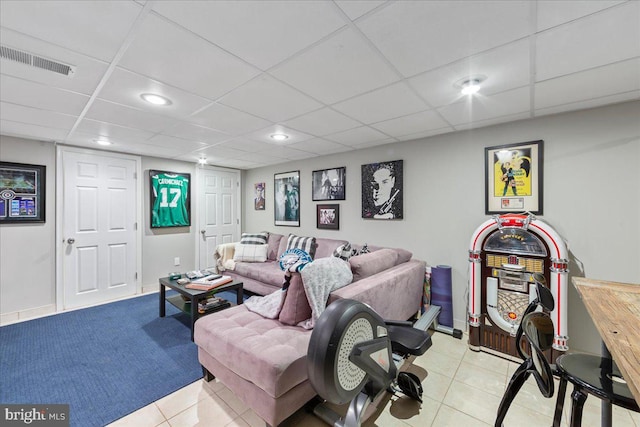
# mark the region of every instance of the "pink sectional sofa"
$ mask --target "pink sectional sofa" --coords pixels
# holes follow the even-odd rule
[[[307,377],[306,355],[311,332],[295,324],[310,317],[311,311],[302,291],[302,280],[300,274],[294,272],[280,319],[266,319],[241,305],[203,317],[196,322],[194,340],[198,347],[198,355],[206,380],[216,377],[270,426],[278,425],[316,395]],[[411,259],[412,253],[402,249],[371,247],[371,253],[353,257],[349,260],[354,278],[352,283],[333,292],[329,298],[329,303],[341,298],[354,299],[368,304],[385,319],[406,320],[416,314],[420,307],[425,271],[425,262]],[[235,270],[224,272],[244,282],[244,288],[263,295],[281,289],[284,276],[276,260],[285,249],[287,237],[270,233],[268,259],[266,263],[237,263]],[[346,241],[330,239],[317,239],[315,259],[332,255],[333,251]]]

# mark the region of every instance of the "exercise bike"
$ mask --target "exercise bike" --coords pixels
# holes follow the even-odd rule
[[[402,362],[409,357],[422,355],[432,346],[431,337],[426,331],[414,328],[410,322],[385,321],[367,305],[354,300],[342,299],[330,304],[317,321],[311,336],[307,354],[309,379],[317,394],[327,402],[339,405],[349,403],[347,415],[343,418],[323,404],[316,405],[313,409],[314,414],[329,424],[338,427],[359,427],[362,423],[367,406],[387,390],[393,393],[399,391],[422,403],[422,387],[419,379],[415,374],[399,371]]]

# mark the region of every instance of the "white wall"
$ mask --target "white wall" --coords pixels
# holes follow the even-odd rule
[[[46,166],[46,202],[45,223],[29,224],[0,224],[0,311],[2,323],[17,320],[17,311],[21,311],[28,316],[34,316],[55,311],[55,217],[56,206],[55,193],[55,147],[52,143],[32,141],[0,135],[0,161],[44,165]],[[5,313],[16,313],[5,317]]]
[[[402,247],[411,250],[416,258],[426,260],[430,265],[447,264],[453,267],[454,326],[465,329],[468,255],[469,240],[476,227],[488,218],[484,213],[484,147],[544,139],[544,214],[540,218],[555,228],[568,242],[571,258],[571,275],[633,283],[640,283],[640,181],[640,101],[573,113],[545,117],[384,146],[247,171],[244,178],[244,231],[270,230],[275,232],[348,239],[353,242]],[[360,166],[366,163],[404,159],[404,219],[399,221],[365,220],[361,218],[361,187]],[[314,170],[347,166],[346,200],[338,202],[341,206],[339,231],[316,230],[315,204],[311,196],[311,174]],[[274,227],[273,222],[273,173],[301,170],[301,227]],[[574,288],[569,286],[569,344],[572,349],[599,353],[600,339]],[[267,182],[266,211],[255,211],[252,204],[253,186],[256,182]]]

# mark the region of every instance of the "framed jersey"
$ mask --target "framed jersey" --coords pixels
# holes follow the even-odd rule
[[[190,174],[155,170],[149,170],[150,182],[151,228],[190,226]]]

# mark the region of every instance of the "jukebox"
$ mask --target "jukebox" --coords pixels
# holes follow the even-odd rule
[[[543,274],[555,300],[555,305],[550,314],[554,325],[554,340],[550,357],[551,363],[567,349],[567,317],[568,255],[566,245],[553,228],[530,214],[506,214],[494,217],[478,227],[472,236],[469,253],[469,346],[471,350],[493,353],[510,358],[518,358],[515,346],[515,336],[523,314],[527,306],[535,297],[534,272]]]

